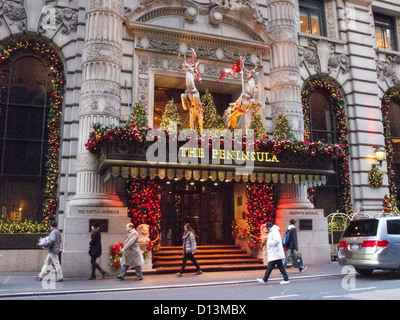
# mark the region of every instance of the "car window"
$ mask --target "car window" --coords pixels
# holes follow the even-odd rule
[[[400,234],[400,220],[387,220],[387,228],[388,234]]]
[[[343,237],[347,237],[376,236],[377,232],[378,220],[376,219],[367,219],[363,220],[357,220],[351,221],[349,225],[346,229],[343,234]]]

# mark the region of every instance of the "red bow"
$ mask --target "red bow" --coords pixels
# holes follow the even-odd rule
[[[217,81],[219,81],[224,77],[226,73],[230,73],[230,74],[234,75],[234,74],[242,71],[243,63],[243,61],[241,60],[237,62],[229,69],[230,68],[225,68],[224,67],[223,72]]]

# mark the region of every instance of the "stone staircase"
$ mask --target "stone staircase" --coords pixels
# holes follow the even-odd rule
[[[203,272],[250,270],[263,269],[267,268],[263,265],[262,260],[251,257],[247,252],[238,246],[230,245],[208,245],[204,246],[198,246],[195,256]],[[160,248],[159,252],[153,257],[153,268],[157,274],[167,274],[179,272],[182,264],[182,247],[165,246]],[[185,272],[194,272],[195,268],[190,260],[187,261]]]

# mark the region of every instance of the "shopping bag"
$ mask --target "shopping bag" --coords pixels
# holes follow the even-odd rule
[[[302,254],[298,252],[293,252],[291,256],[292,263],[292,267],[298,268],[302,267],[303,263],[302,256]]]

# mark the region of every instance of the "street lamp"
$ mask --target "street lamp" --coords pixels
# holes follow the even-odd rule
[[[382,162],[384,159],[385,152],[385,148],[381,146],[377,146],[374,151],[376,156],[376,160],[378,161],[379,168],[380,167],[382,166]]]

